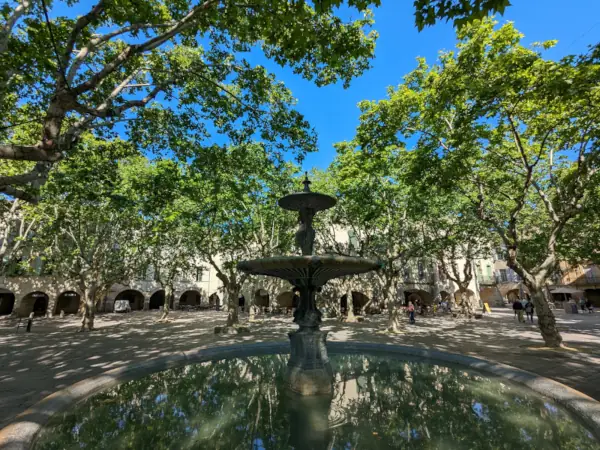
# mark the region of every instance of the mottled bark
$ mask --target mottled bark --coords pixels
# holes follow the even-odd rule
[[[231,283],[226,286],[226,290],[228,310],[227,323],[227,327],[230,327],[239,324],[238,305],[239,300],[240,286],[234,283]]]
[[[80,332],[83,332],[85,329],[86,323],[89,331],[94,331],[95,306],[96,288],[86,288],[88,287],[82,289],[83,294],[82,299],[82,318]]]
[[[169,315],[171,302],[174,300],[174,290],[172,285],[167,283],[164,287],[165,291],[165,298],[163,308],[163,313],[159,321],[165,321]]]
[[[349,322],[355,322],[357,321],[356,317],[354,313],[354,308],[352,290],[352,286],[348,285],[346,292],[347,310],[347,314],[346,321]]]
[[[460,304],[458,305],[462,314],[469,318],[473,317],[474,313],[474,308],[472,303],[472,299],[470,299],[468,295],[468,291],[467,287],[463,285],[459,285],[459,292]]]
[[[402,332],[402,302],[401,300],[404,296],[403,288],[395,289],[392,283],[388,283],[384,288],[385,301],[388,312],[388,324],[387,331],[394,333],[398,333]],[[398,295],[400,299],[397,298]]]
[[[526,283],[527,286],[530,292],[532,302],[533,302],[538,319],[538,325],[546,346],[556,348],[562,346],[562,337],[557,327],[555,317],[551,308],[544,295],[543,286]]]

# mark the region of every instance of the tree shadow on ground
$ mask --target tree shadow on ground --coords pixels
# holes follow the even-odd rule
[[[241,319],[253,330],[249,335],[215,336],[213,328],[224,324],[227,313],[214,311],[190,312],[175,311],[170,314],[172,321],[165,323],[155,323],[160,316],[159,311],[141,312],[124,314],[98,314],[95,332],[77,333],[79,319],[75,316],[35,321],[32,333],[15,332],[16,321],[2,320],[0,324],[0,429],[16,415],[48,395],[81,380],[111,369],[201,347],[260,342],[288,341],[287,333],[296,329],[290,315],[260,316],[258,322],[248,323],[246,314]],[[391,335],[384,332],[387,316],[369,316],[365,322],[351,324],[329,319],[323,321],[322,329],[329,332],[328,341],[349,341],[396,344],[469,355],[507,364],[562,382],[600,400],[600,315],[578,318],[558,314],[559,325],[567,342],[579,350],[574,352],[558,352],[533,349],[543,344],[536,325],[516,323],[511,310],[499,310],[480,320],[457,320],[447,316],[418,317],[415,326],[406,323],[403,334]]]

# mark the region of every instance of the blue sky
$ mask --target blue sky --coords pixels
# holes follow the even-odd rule
[[[456,41],[452,25],[443,23],[428,28],[419,33],[414,26],[413,2],[409,0],[384,0],[381,8],[375,10],[375,29],[379,32],[373,68],[361,77],[354,80],[349,89],[345,89],[340,85],[318,88],[313,84],[272,63],[260,61],[291,89],[298,101],[297,109],[303,113],[319,134],[319,151],[308,155],[303,164],[305,170],[315,167],[326,168],[335,156],[334,143],[352,138],[359,119],[357,103],[362,100],[376,100],[386,97],[386,87],[400,83],[404,75],[414,69],[417,57],[424,57],[431,62],[435,60],[439,51],[454,48]],[[500,22],[513,21],[517,29],[525,35],[525,44],[554,39],[559,41],[556,47],[546,53],[546,57],[556,59],[568,54],[585,52],[588,45],[600,41],[600,0],[511,0],[514,5],[506,9],[504,16],[496,17]]]

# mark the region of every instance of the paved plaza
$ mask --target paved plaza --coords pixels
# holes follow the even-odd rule
[[[196,348],[246,342],[287,341],[287,332],[296,329],[290,316],[263,317],[260,322],[251,324],[252,334],[226,337],[213,335],[213,326],[225,324],[225,312],[186,312],[174,311],[169,323],[156,323],[159,312],[136,312],[122,315],[108,314],[98,316],[95,332],[78,333],[78,319],[74,316],[64,318],[42,319],[36,322],[31,333],[16,332],[15,321],[8,319],[0,319],[0,428],[6,425],[19,413],[53,392],[83,379],[117,367]],[[418,318],[415,326],[406,325],[404,334],[394,335],[384,334],[385,316],[370,316],[366,322],[345,324],[335,320],[325,320],[321,329],[329,331],[329,341],[390,343],[471,355],[514,366],[559,381],[600,401],[600,314],[567,315],[560,311],[556,312],[562,334],[570,350],[555,351],[542,348],[543,342],[536,326],[516,323],[511,309],[495,309],[492,314],[474,321],[456,320],[445,316]]]

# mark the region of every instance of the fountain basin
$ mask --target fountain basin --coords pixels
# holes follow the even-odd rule
[[[329,280],[340,277],[365,273],[380,268],[380,263],[365,258],[331,255],[306,255],[304,256],[283,256],[244,261],[238,263],[238,269],[253,275],[265,275],[280,278],[288,281],[295,286],[302,286],[321,287]]]
[[[55,393],[35,405],[17,417],[11,425],[0,431],[0,447],[15,450],[31,449],[42,428],[46,426],[46,432],[54,424],[61,428],[62,414],[71,415],[88,403],[83,400],[95,401],[92,395],[102,391],[106,392],[118,385],[134,380],[151,380],[153,386],[169,386],[157,382],[163,379],[165,374],[173,376],[173,371],[166,369],[187,370],[183,367],[209,361],[237,358],[244,360],[251,356],[286,354],[289,349],[287,342],[244,344],[224,347],[202,348],[125,366],[85,380]],[[546,411],[550,418],[555,418],[557,405],[574,414],[574,421],[587,428],[577,434],[588,444],[579,448],[598,448],[598,443],[590,440],[590,432],[597,440],[600,436],[600,403],[585,395],[559,383],[522,370],[472,357],[397,345],[334,342],[329,344],[332,355],[363,355],[405,361],[431,364],[479,374],[500,383],[520,386],[535,397],[540,395],[549,401],[544,402],[542,397],[538,397],[536,411]],[[479,401],[464,406],[479,418],[485,426],[492,417]],[[335,428],[347,423],[347,416],[333,405],[329,412],[329,426]],[[381,395],[385,398],[385,389],[391,392],[402,388],[404,383],[386,383]],[[519,424],[527,421],[526,417],[510,415],[507,411],[508,423]],[[80,429],[91,422],[81,420],[77,428],[68,428],[67,434]],[[173,409],[163,409],[169,413],[160,421],[173,421]],[[150,404],[159,405],[167,399],[158,396],[152,398]],[[423,413],[422,408],[430,405],[416,403],[415,416]],[[257,369],[275,366],[267,361],[256,365]],[[399,435],[401,448],[406,448],[405,438]],[[413,372],[413,381],[419,383],[423,381]],[[391,371],[384,368],[378,372],[384,376]],[[280,376],[271,379],[280,384],[284,378]],[[97,408],[98,419],[108,420],[100,415],[101,409]],[[167,379],[186,381],[184,376]],[[190,403],[198,400],[194,397],[186,396]],[[479,435],[481,443],[485,445],[485,435]],[[255,372],[264,378],[268,371]],[[140,397],[134,400],[140,405],[144,398]],[[524,443],[522,448],[536,448]],[[152,431],[152,424],[146,423],[147,427]],[[285,368],[285,360],[279,367]],[[107,406],[106,401],[98,406]],[[457,408],[453,412],[464,412]],[[563,409],[560,418],[565,417]],[[405,366],[399,365],[403,372]],[[391,370],[394,374],[400,370]],[[113,401],[119,398],[113,395]],[[440,428],[448,429],[447,425]]]

